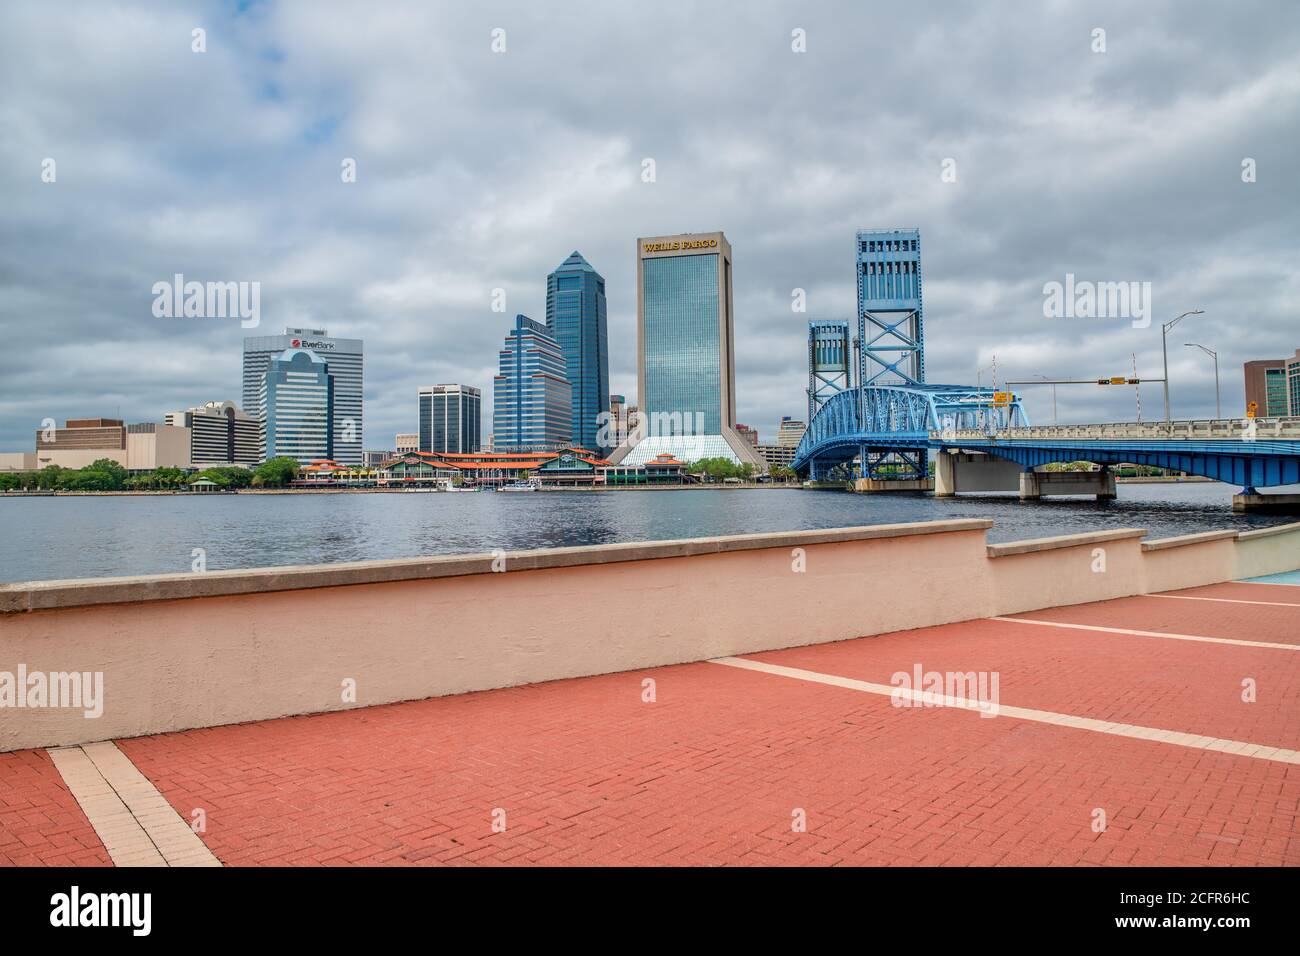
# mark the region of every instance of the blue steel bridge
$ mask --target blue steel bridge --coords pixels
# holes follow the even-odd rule
[[[926,477],[929,452],[971,452],[1015,462],[1024,472],[1052,462],[1087,461],[1102,465],[1124,463],[1157,466],[1239,485],[1247,495],[1257,488],[1300,483],[1300,418],[1249,421],[1242,420],[1030,426],[1017,396],[1010,395],[1005,403],[997,403],[992,389],[927,384],[881,385],[848,388],[827,399],[813,416],[791,466],[803,476],[820,480],[838,468],[854,477],[891,478]]]
[[[915,229],[858,230],[856,237],[857,335],[853,338],[851,319],[828,319],[809,322],[809,421],[791,465],[798,474],[816,480],[836,476],[873,479],[876,487],[928,487],[930,454],[937,453],[936,494],[949,494],[964,490],[996,490],[989,486],[1019,479],[1022,497],[1037,497],[1043,486],[1074,494],[1078,488],[1032,469],[1055,462],[1130,463],[1176,470],[1240,485],[1248,496],[1255,488],[1300,483],[1300,417],[1248,422],[1238,420],[1031,427],[1017,394],[986,388],[925,382],[925,332],[920,233]],[[1113,475],[1098,476],[1100,494],[1113,497]]]

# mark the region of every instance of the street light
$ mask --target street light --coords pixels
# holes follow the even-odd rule
[[[1057,413],[1057,407],[1056,384],[1049,379],[1046,375],[1039,373],[1034,376],[1041,379],[1046,382],[1050,382],[1052,389],[1053,417],[1053,423],[1058,424]]]
[[[1214,361],[1216,390],[1216,420],[1222,420],[1220,400],[1219,371],[1217,352],[1203,345],[1196,343],[1184,343],[1186,347],[1196,347],[1212,357]]]
[[[1164,373],[1163,377],[1164,405],[1164,419],[1166,423],[1170,422],[1170,403],[1168,379],[1167,344],[1167,333],[1182,319],[1189,315],[1203,314],[1203,310],[1194,310],[1183,313],[1170,321],[1162,324],[1162,350]]]

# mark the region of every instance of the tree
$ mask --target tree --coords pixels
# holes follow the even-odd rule
[[[69,490],[84,491],[103,491],[118,490],[121,486],[112,473],[90,468],[86,468],[75,471],[70,471],[61,479],[60,486]]]
[[[264,487],[282,487],[296,478],[299,470],[299,464],[296,459],[285,457],[278,457],[269,460],[259,466],[253,474],[253,485]]]
[[[740,465],[728,458],[719,456],[701,459],[688,467],[688,473],[705,477],[709,481],[720,481],[730,478],[742,478],[747,479],[752,476],[754,469],[753,464]]]
[[[40,489],[54,490],[59,487],[63,473],[68,470],[56,465],[48,465],[40,470],[37,474],[36,483],[36,487]]]
[[[119,490],[124,487],[128,474],[128,470],[115,460],[107,458],[102,458],[96,460],[81,470],[81,476],[73,480],[76,487],[91,488],[98,490]],[[92,480],[85,476],[89,473],[105,476],[101,478],[96,477]]]

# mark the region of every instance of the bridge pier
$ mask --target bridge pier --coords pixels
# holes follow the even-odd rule
[[[1020,500],[1036,500],[1045,495],[1077,495],[1094,494],[1097,500],[1114,500],[1117,496],[1114,475],[1107,467],[1098,471],[1078,472],[1038,472],[1031,470],[1020,472],[1019,494]]]
[[[1262,494],[1252,487],[1246,487],[1232,497],[1232,511],[1237,512],[1292,514],[1300,514],[1300,494]]]
[[[935,455],[935,469],[934,488],[936,497],[949,497],[961,492],[1003,492],[1016,490],[1021,466],[1011,461],[982,453],[951,452],[942,449]]]
[[[857,478],[852,483],[852,490],[856,493],[909,492],[923,492],[932,490],[934,486],[934,480],[929,478],[919,479],[891,479]]]

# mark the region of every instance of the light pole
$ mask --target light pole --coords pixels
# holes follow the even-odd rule
[[[1052,389],[1053,419],[1054,425],[1058,424],[1057,413],[1057,407],[1056,384],[1049,379],[1046,375],[1036,373],[1035,377],[1042,379],[1046,382],[1050,382]]]
[[[1162,351],[1164,372],[1163,376],[1164,406],[1164,419],[1166,423],[1170,422],[1170,403],[1168,377],[1167,346],[1167,333],[1182,319],[1189,315],[1203,314],[1203,310],[1191,310],[1180,315],[1168,322],[1162,324]]]
[[[1212,357],[1214,361],[1216,390],[1216,420],[1222,420],[1220,399],[1219,376],[1219,369],[1217,352],[1203,345],[1196,343],[1185,343],[1185,347],[1196,347]]]

